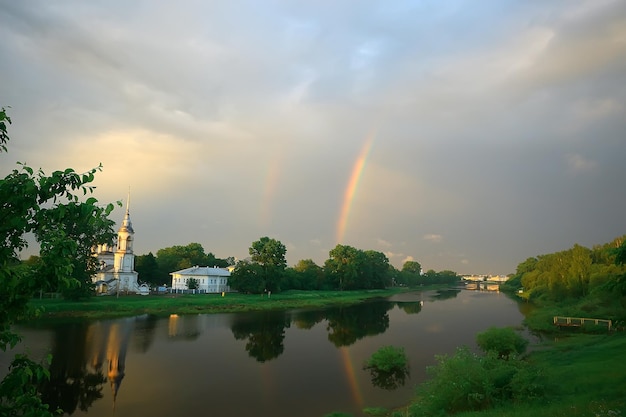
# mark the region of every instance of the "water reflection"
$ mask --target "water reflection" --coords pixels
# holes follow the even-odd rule
[[[282,354],[284,349],[283,341],[285,336],[285,328],[290,327],[290,320],[284,311],[274,311],[272,312],[264,312],[251,315],[244,315],[236,316],[231,327],[232,332],[236,340],[247,340],[245,348],[250,357],[254,358],[259,362],[265,362],[276,358]]]
[[[420,302],[397,302],[396,305],[407,314],[417,314],[421,312],[423,305],[423,301],[418,301]]]
[[[43,401],[51,405],[52,409],[60,408],[68,414],[72,414],[78,409],[86,411],[92,406],[93,402],[103,397],[102,391],[105,383],[109,382],[113,396],[113,407],[125,373],[125,361],[127,348],[133,329],[134,318],[104,322],[72,324],[55,328],[53,336],[52,351],[53,358],[50,367],[50,379],[42,385]]]
[[[175,340],[195,340],[201,334],[199,324],[199,315],[188,315],[180,316],[176,314],[169,315],[168,328],[168,334],[170,339]]]
[[[373,385],[386,390],[394,390],[401,387],[405,385],[406,380],[409,375],[409,368],[402,369],[398,369],[391,371],[386,371],[376,368],[370,368],[369,370],[371,378],[371,381]]]
[[[326,311],[322,310],[304,310],[294,313],[293,322],[297,328],[307,330],[313,328],[313,326],[320,322],[324,320],[326,316]]]
[[[394,303],[384,301],[380,302],[372,302],[326,310],[327,329],[329,333],[328,340],[338,347],[350,345],[366,336],[370,336],[385,332],[389,325],[389,317],[387,312],[393,308]]]
[[[449,299],[456,298],[461,291],[460,289],[443,289],[441,290],[437,290],[436,294],[432,296],[433,299],[441,301],[444,300]]]
[[[74,324],[57,329],[53,336],[52,354],[53,359],[49,369],[50,373],[50,379],[42,384],[43,401],[48,404],[54,409],[61,408],[71,415],[77,408],[85,411],[92,405],[94,401],[102,397],[102,388],[107,379],[101,370],[90,369],[87,365],[86,328],[84,324]]]
[[[357,416],[366,404],[394,407],[403,404],[412,394],[414,385],[423,379],[425,367],[431,364],[435,354],[450,352],[462,343],[473,343],[476,333],[490,326],[520,324],[519,308],[504,295],[455,290],[443,292],[432,291],[399,294],[389,299],[317,310],[277,311],[242,314],[190,315],[163,318],[149,316],[97,322],[54,323],[42,329],[28,329],[31,338],[38,337],[39,346],[50,347],[53,358],[50,368],[51,378],[44,388],[44,400],[72,415],[96,417],[150,415],[161,417],[168,415],[200,415],[208,410],[206,401],[210,402],[211,414],[229,417],[248,415],[283,417],[295,414],[310,417],[341,410]],[[410,356],[411,372],[388,373],[363,369],[362,365],[372,353],[384,345],[402,346]],[[242,393],[242,401],[232,401],[232,390]],[[153,401],[172,397],[181,401]],[[432,333],[433,326],[441,330]]]

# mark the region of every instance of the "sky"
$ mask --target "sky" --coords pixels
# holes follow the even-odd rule
[[[135,231],[135,254],[142,255],[164,248],[196,242],[218,257],[247,258],[251,243],[266,235],[286,245],[289,266],[304,258],[322,265],[337,244],[383,252],[398,269],[408,260],[419,261],[424,269],[451,270],[463,274],[509,274],[528,257],[565,250],[577,243],[590,248],[626,234],[626,4],[622,0],[346,1],[144,0],[0,1],[0,107],[7,107],[11,119],[8,153],[0,155],[0,174],[6,175],[21,162],[48,173],[70,167],[81,173],[102,164],[94,195],[102,203],[120,200],[126,205],[130,188],[130,213]],[[125,210],[119,207],[110,217],[120,224]]]

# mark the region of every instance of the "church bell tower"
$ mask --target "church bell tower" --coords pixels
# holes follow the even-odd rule
[[[114,269],[119,281],[119,290],[134,291],[137,286],[137,274],[134,270],[134,256],[133,249],[134,231],[130,217],[130,191],[129,191],[124,219],[118,231],[117,242],[114,257]]]

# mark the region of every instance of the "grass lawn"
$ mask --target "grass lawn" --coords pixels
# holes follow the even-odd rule
[[[252,311],[280,309],[319,307],[323,306],[354,303],[373,298],[389,296],[404,290],[395,288],[382,290],[340,291],[288,291],[270,295],[226,293],[222,298],[221,294],[209,294],[179,295],[175,294],[142,296],[138,295],[108,296],[94,297],[84,301],[71,301],[60,299],[33,299],[30,304],[39,312],[38,317],[74,317],[97,318],[129,316],[148,313],[158,315],[212,313]]]

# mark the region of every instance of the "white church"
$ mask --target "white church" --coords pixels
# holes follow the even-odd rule
[[[134,269],[135,256],[133,252],[133,246],[134,232],[130,218],[129,209],[129,199],[127,199],[126,212],[121,226],[118,231],[117,238],[112,245],[98,245],[95,249],[95,254],[100,265],[99,271],[91,278],[96,287],[96,292],[103,295],[108,294],[149,294],[149,288],[145,285],[138,285],[138,274]]]

